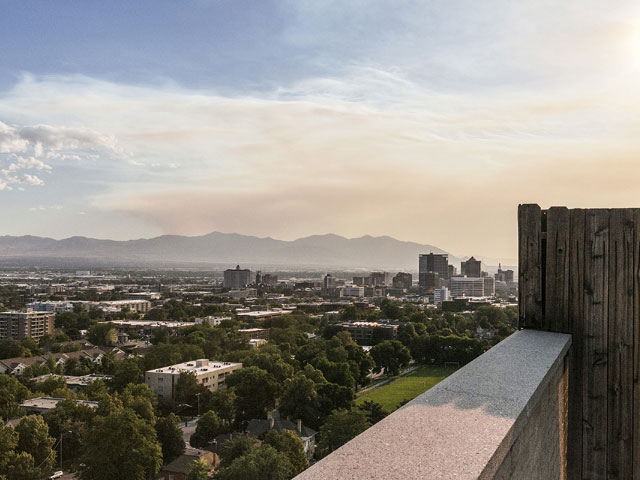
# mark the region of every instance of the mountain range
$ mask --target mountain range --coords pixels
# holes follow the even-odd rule
[[[103,240],[77,236],[59,240],[45,237],[29,236],[0,236],[0,261],[19,258],[30,259],[30,263],[46,259],[81,259],[102,264],[112,261],[121,264],[125,262],[150,264],[159,263],[185,263],[226,264],[233,266],[240,264],[249,268],[261,265],[272,265],[310,267],[340,267],[345,268],[417,270],[418,255],[422,253],[448,253],[438,247],[398,240],[388,236],[366,236],[350,239],[332,234],[310,236],[291,241],[287,241],[236,234],[215,232],[200,236],[163,235],[154,238],[123,241]],[[459,267],[460,258],[450,255],[450,262]]]

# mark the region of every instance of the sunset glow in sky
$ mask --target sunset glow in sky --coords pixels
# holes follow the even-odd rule
[[[222,0],[111,2],[81,0],[2,2],[0,23],[0,235],[87,236],[118,239],[148,237],[167,233],[193,235],[219,231],[289,239],[330,232],[350,237],[372,234],[436,245],[455,254],[515,258],[517,203],[582,207],[640,207],[640,7],[637,2],[552,1],[308,1]]]

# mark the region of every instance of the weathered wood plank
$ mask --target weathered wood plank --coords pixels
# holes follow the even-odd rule
[[[569,275],[569,210],[565,207],[552,207],[547,212],[546,249],[545,304],[544,314],[545,316],[544,329],[548,331],[569,333],[568,317]]]
[[[570,215],[569,276],[569,297],[568,308],[569,330],[572,334],[572,345],[570,354],[568,424],[567,467],[568,479],[582,479],[583,420],[582,415],[582,376],[584,329],[583,296],[584,290],[585,210],[581,209],[571,209]]]
[[[610,213],[609,228],[609,247],[608,342],[608,367],[607,380],[608,384],[607,413],[608,434],[607,447],[608,479],[633,479],[632,467],[633,461],[633,332],[634,250],[634,224],[633,211],[629,209],[612,209]]]
[[[633,473],[632,478],[640,478],[640,209],[634,209],[633,215],[636,228],[634,234],[634,248],[633,279],[634,283],[633,290],[634,304],[632,320],[633,326],[633,342],[634,346],[633,357],[633,383],[634,387],[633,418]]]
[[[519,245],[519,326],[529,328],[541,328],[543,324],[542,279],[541,224],[541,210],[539,206],[534,204],[523,204],[518,206]]]
[[[587,210],[585,217],[585,270],[584,317],[583,390],[583,467],[582,478],[593,480],[607,479],[607,376],[608,370],[607,363],[608,343],[607,339],[608,325],[609,237],[609,210]]]

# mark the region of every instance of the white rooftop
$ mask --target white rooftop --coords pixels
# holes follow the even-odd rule
[[[233,366],[242,366],[242,363],[224,362],[208,360],[209,359],[200,359],[151,370],[149,372],[158,373],[164,373],[178,375],[183,372],[193,372],[199,374],[213,372]]]

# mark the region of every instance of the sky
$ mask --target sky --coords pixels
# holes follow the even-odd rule
[[[640,4],[629,1],[488,0],[484,1],[322,0],[63,1],[0,1],[0,235],[35,235],[63,238],[76,235],[123,240],[167,234],[199,235],[218,230],[288,240],[314,234],[333,233],[350,237],[381,235],[435,245],[457,255],[511,259],[517,257],[517,204],[522,203],[576,207],[639,207],[640,155]]]

